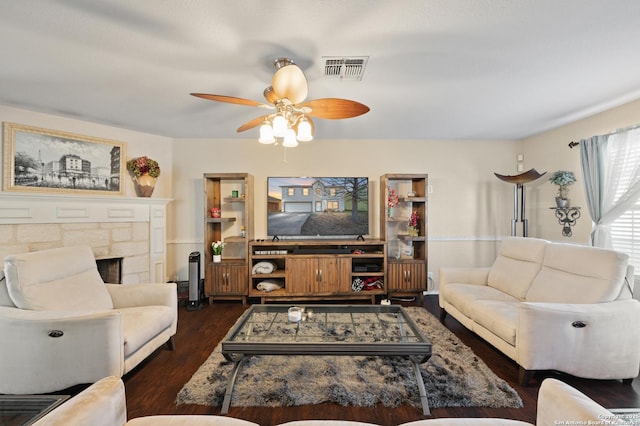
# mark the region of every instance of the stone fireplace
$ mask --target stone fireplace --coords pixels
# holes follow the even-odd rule
[[[91,197],[23,194],[2,192],[0,196],[0,259],[6,255],[63,246],[84,245],[91,246],[97,259],[119,259],[119,272],[122,284],[145,282],[166,282],[166,206],[170,200],[149,198]]]

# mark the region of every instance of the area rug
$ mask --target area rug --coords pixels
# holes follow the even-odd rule
[[[391,407],[406,405],[420,407],[419,392],[413,365],[410,360],[401,357],[297,356],[251,356],[240,369],[231,399],[231,406],[290,406],[319,404],[324,402],[365,407],[380,405]],[[420,367],[430,407],[465,407],[522,408],[522,400],[513,388],[497,376],[465,345],[424,308],[407,306],[407,311],[423,332],[433,342],[432,357]],[[175,403],[215,406],[222,405],[229,375],[234,365],[224,358],[219,344],[206,361],[178,393]]]

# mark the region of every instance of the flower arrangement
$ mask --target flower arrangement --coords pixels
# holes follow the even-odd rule
[[[221,255],[223,250],[224,244],[222,241],[218,241],[216,242],[212,242],[211,246],[212,248],[213,255]]]
[[[145,156],[144,156],[129,160],[127,163],[127,170],[131,173],[136,177],[139,177],[147,172],[151,177],[156,178],[160,175],[160,168],[158,162]]]
[[[559,170],[551,174],[549,180],[551,183],[559,186],[558,191],[558,197],[564,199],[568,197],[566,197],[568,189],[567,186],[571,185],[576,182],[576,179],[574,173],[570,171]]]
[[[416,228],[418,228],[418,224],[420,217],[417,211],[413,211],[411,214],[409,221],[409,226]]]
[[[419,224],[420,217],[418,212],[414,210],[411,214],[408,224],[408,234],[411,236],[418,236],[419,232],[418,228],[419,228],[418,224]]]
[[[399,204],[399,197],[395,189],[389,188],[388,189],[389,194],[388,197],[388,208],[392,208]]]

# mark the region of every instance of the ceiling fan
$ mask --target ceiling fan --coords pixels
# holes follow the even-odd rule
[[[286,58],[279,58],[274,61],[276,71],[272,79],[272,84],[264,90],[263,94],[268,104],[248,99],[222,95],[198,93],[191,93],[192,96],[214,101],[270,109],[275,111],[249,121],[238,128],[236,132],[242,132],[261,125],[259,142],[266,144],[276,143],[281,140],[284,147],[293,147],[298,145],[298,141],[312,141],[314,127],[312,118],[329,119],[342,119],[355,117],[367,113],[370,109],[364,104],[351,100],[336,98],[324,98],[305,101],[308,93],[308,86],[306,78],[302,70],[293,60]]]

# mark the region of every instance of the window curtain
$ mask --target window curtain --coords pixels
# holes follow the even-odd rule
[[[588,211],[594,223],[591,234],[591,244],[597,247],[612,248],[610,224],[635,204],[640,194],[640,162],[635,161],[635,156],[628,154],[638,142],[640,134],[640,129],[636,127],[612,134],[595,136],[580,141],[580,156]]]

